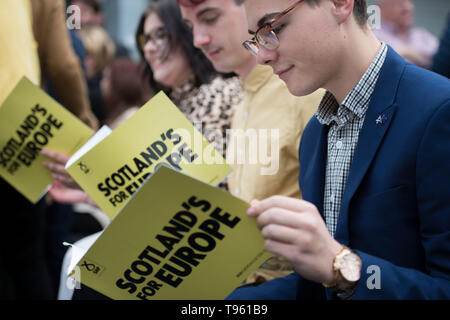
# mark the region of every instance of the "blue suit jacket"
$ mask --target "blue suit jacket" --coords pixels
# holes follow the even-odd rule
[[[342,200],[335,239],[358,252],[363,262],[361,277],[355,290],[355,299],[450,299],[450,80],[405,62],[402,58],[389,48],[362,127]],[[299,151],[301,168],[299,180],[304,199],[315,204],[322,214],[327,148],[328,126],[322,126],[314,116],[304,131]],[[334,298],[332,292],[315,283],[305,280],[295,273],[287,277],[270,281],[259,286],[239,289],[230,294],[229,299],[257,299]],[[372,287],[379,270],[379,289]],[[378,115],[384,115],[384,123],[377,122]]]

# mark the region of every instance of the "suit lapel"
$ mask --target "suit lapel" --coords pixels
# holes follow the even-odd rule
[[[310,160],[311,166],[305,178],[309,181],[305,184],[309,187],[303,191],[303,198],[316,206],[323,217],[323,204],[325,180],[325,172],[327,157],[327,144],[328,126],[320,125],[316,119],[318,128],[317,142],[312,151]]]
[[[405,62],[389,46],[385,62],[381,71],[365,117],[364,123],[360,133],[343,196],[341,204],[335,238],[340,242],[347,245],[349,244],[348,222],[350,202],[361,183],[381,144],[395,114],[396,109],[394,103],[397,89],[401,75],[404,69]]]

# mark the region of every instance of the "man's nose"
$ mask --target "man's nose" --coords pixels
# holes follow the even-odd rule
[[[204,47],[210,44],[211,40],[211,38],[209,34],[205,32],[198,28],[194,28],[193,33],[193,43],[195,47],[200,48]]]
[[[276,50],[271,50],[267,49],[262,46],[260,46],[258,52],[257,58],[257,62],[258,64],[267,65],[271,65],[276,59],[277,55]]]

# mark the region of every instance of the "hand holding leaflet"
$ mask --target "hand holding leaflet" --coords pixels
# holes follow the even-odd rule
[[[81,148],[66,166],[67,171],[80,186],[110,218],[114,217],[125,204],[129,201],[140,186],[151,173],[159,163],[166,163],[175,169],[191,175],[213,185],[217,185],[231,172],[231,168],[216,149],[202,135],[170,100],[164,93],[160,92],[151,99],[132,116],[111,132],[101,137],[101,130],[90,140],[88,148]]]
[[[30,82],[27,78],[23,77],[0,107],[0,176],[20,192],[31,202],[35,203],[44,196],[52,180],[49,170],[43,167],[42,163],[46,161],[46,157],[41,153],[41,149],[50,149],[66,155],[72,154],[91,137],[94,131],[50,97],[41,89]]]
[[[246,211],[249,207],[247,203],[218,188],[166,167],[162,165],[145,183],[131,200],[122,209],[78,263],[73,275],[80,282],[114,299],[223,299],[234,289],[253,271],[269,258],[270,254],[264,251],[264,241],[254,219],[247,216]]]

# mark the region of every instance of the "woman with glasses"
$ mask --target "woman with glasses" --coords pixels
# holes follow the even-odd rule
[[[155,0],[141,16],[136,33],[136,37],[139,53],[146,63],[145,81],[149,81],[153,91],[164,90],[175,104],[195,126],[201,125],[202,133],[210,142],[214,142],[215,148],[225,156],[225,145],[223,140],[230,125],[234,107],[239,104],[243,97],[240,80],[236,77],[217,73],[212,65],[199,49],[193,47],[193,38],[191,30],[184,23],[176,0]],[[51,170],[53,178],[70,187],[71,180],[65,172],[64,166],[68,157],[49,150],[43,150],[43,154],[57,163],[44,162],[44,166]],[[60,201],[69,202],[70,198],[61,197]],[[220,186],[226,189],[226,183]]]
[[[193,37],[190,28],[183,22],[179,7],[175,0],[160,0],[153,2],[143,14],[138,25],[136,37],[140,54],[147,64],[147,74],[150,78],[151,86],[157,90],[164,90],[183,113],[197,127],[201,124],[203,135],[210,141],[215,143],[214,147],[225,156],[225,148],[224,139],[226,135],[226,131],[230,126],[233,109],[242,99],[241,86],[239,78],[219,75],[211,63],[200,50],[193,46]]]

